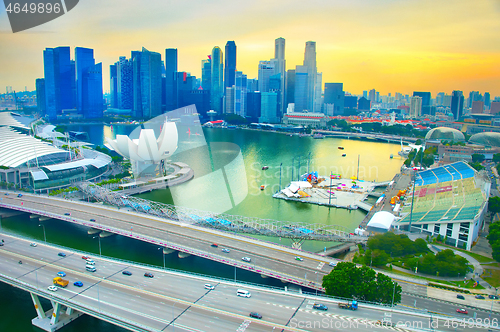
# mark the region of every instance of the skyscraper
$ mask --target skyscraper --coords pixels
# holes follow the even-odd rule
[[[286,98],[284,108],[286,109],[290,103],[294,103],[295,101],[295,81],[296,77],[295,74],[295,70],[289,70],[287,71],[286,80]]]
[[[226,43],[225,50],[226,55],[225,57],[224,80],[224,88],[232,87],[235,83],[236,63],[237,62],[236,58],[237,48],[234,41],[229,41]]]
[[[286,97],[286,71],[285,48],[285,39],[280,37],[280,38],[275,39],[275,52],[274,59],[276,63],[275,73],[280,75],[280,87],[281,91],[279,95],[278,104],[278,114],[281,119],[286,109],[285,101]]]
[[[414,91],[413,94],[413,96],[418,96],[422,98],[421,113],[421,115],[433,115],[431,109],[431,93],[429,92],[422,92]]]
[[[133,110],[136,117],[151,118],[161,114],[161,71],[161,55],[155,52],[151,52],[142,47],[142,51],[132,51],[133,73]]]
[[[224,86],[223,81],[223,54],[221,50],[218,46],[215,46],[212,51],[211,60],[211,108],[215,111],[220,114],[222,113],[222,99],[224,90],[223,89]]]
[[[227,114],[234,114],[235,100],[235,89],[234,85],[231,87],[227,87],[225,88],[224,105],[224,113]]]
[[[376,91],[377,90],[373,89],[369,91],[369,96],[368,100],[370,101],[372,107],[377,101],[376,98]]]
[[[77,108],[79,113],[83,114],[83,97],[84,99],[83,90],[83,84],[84,86],[83,77],[84,73],[91,67],[93,67],[95,64],[93,49],[85,48],[81,47],[77,47],[75,50],[76,74],[77,96]]]
[[[41,78],[37,79],[36,80],[36,87],[37,107],[38,111],[42,114],[44,114],[46,105],[45,100],[45,79]]]
[[[102,63],[98,63],[85,69],[82,74],[81,84],[82,88],[82,107],[81,112],[84,119],[103,118],[103,95],[102,72]]]
[[[259,61],[258,70],[258,83],[259,91],[262,92],[268,92],[269,90],[269,81],[271,76],[275,74],[275,61]]]
[[[118,108],[118,86],[117,67],[117,63],[110,65],[110,96],[111,100],[110,103],[110,107],[114,108]]]
[[[412,98],[411,96],[410,104],[409,117],[414,119],[420,117],[422,114],[422,110],[423,98],[419,96],[413,96]]]
[[[75,107],[74,95],[72,89],[74,85],[72,81],[74,75],[71,71],[73,67],[70,57],[70,47],[58,47],[56,48],[46,48],[43,53],[44,59],[45,96],[45,107],[46,113],[51,120],[55,120],[58,114],[61,114],[62,109],[70,109]]]
[[[176,89],[177,85],[176,80],[178,68],[177,64],[178,60],[178,56],[177,49],[173,48],[165,49],[165,101],[166,111],[170,111],[176,109],[178,106],[178,97]]]
[[[235,75],[235,79],[234,104],[234,113],[243,117],[247,116],[245,111],[246,109],[247,85],[247,75],[243,74],[241,71],[237,71]]]
[[[343,90],[343,83],[325,83],[324,100],[324,105],[333,105],[333,114],[325,114],[329,116],[340,115],[344,115],[344,102],[345,94]]]
[[[311,112],[318,111],[314,109],[314,101],[316,94],[317,69],[316,60],[316,42],[308,41],[306,44],[304,58],[303,66],[307,68],[307,88],[306,105],[305,109],[309,110]],[[297,108],[294,109],[297,111]]]
[[[490,106],[490,94],[489,92],[485,92],[484,95],[484,104],[489,110]]]
[[[259,123],[276,123],[280,120],[276,117],[277,107],[277,101],[278,95],[274,92],[261,92],[261,114],[259,118]]]
[[[458,90],[454,90],[452,93],[451,100],[451,111],[453,114],[455,120],[459,120],[461,116],[462,117],[463,113],[464,99],[463,92]]]
[[[308,68],[305,66],[296,66],[295,74],[295,78],[294,107],[294,112],[302,112],[307,109],[308,101]]]
[[[207,90],[210,91],[211,89],[211,60],[210,58],[208,59],[202,60],[202,81],[201,85],[203,90]]]

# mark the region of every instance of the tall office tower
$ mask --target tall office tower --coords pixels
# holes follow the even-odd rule
[[[235,98],[235,89],[234,85],[231,87],[226,87],[225,90],[225,95],[223,99],[224,101],[224,113],[227,114],[234,114]]]
[[[307,82],[307,100],[305,109],[311,112],[318,111],[314,109],[314,102],[316,85],[317,75],[316,52],[316,42],[308,41],[306,44],[304,58],[303,66],[307,68],[308,81]],[[297,108],[294,109],[297,111]]]
[[[462,115],[463,115],[464,99],[463,92],[458,90],[454,90],[452,93],[451,100],[451,105],[450,107],[453,114],[455,120],[459,120]]]
[[[423,98],[419,96],[413,96],[412,98],[411,96],[410,104],[409,117],[414,119],[419,117],[423,114],[421,114],[422,110]]]
[[[84,73],[91,67],[95,66],[94,52],[93,49],[78,47],[75,50],[75,57],[76,67],[75,69],[76,73],[77,95],[77,108],[79,113],[83,114],[84,93],[83,88],[84,85],[83,78]]]
[[[442,106],[447,107],[451,107],[451,97],[453,96],[446,94],[445,94],[443,98],[443,102]]]
[[[223,88],[223,54],[220,48],[217,46],[213,48],[211,58],[211,109],[215,111],[220,114],[222,113],[222,100],[224,91]]]
[[[258,90],[261,92],[268,92],[269,90],[269,81],[271,76],[275,74],[275,61],[259,61],[258,70]]]
[[[344,102],[345,94],[343,90],[343,83],[325,83],[324,100],[324,105],[333,105],[333,114],[325,114],[328,116],[344,115]],[[357,98],[356,101],[357,103]]]
[[[248,119],[252,122],[258,122],[261,114],[261,94],[260,92],[248,91],[246,97],[246,110],[245,108],[246,118]]]
[[[322,73],[317,73],[316,77],[315,88],[314,104],[313,109],[317,112],[321,112],[323,104],[322,90],[321,85],[322,87]]]
[[[211,60],[210,58],[208,59],[202,60],[202,81],[201,86],[203,90],[207,90],[210,91],[211,89]]]
[[[114,63],[116,64],[110,65],[110,107],[113,108],[118,108],[118,85],[117,68],[117,64],[119,63]]]
[[[133,107],[134,115],[137,117],[151,118],[161,114],[161,55],[155,52],[151,52],[142,47],[142,51],[132,51],[133,73]]]
[[[118,103],[117,107],[121,109],[125,109],[130,110],[133,108],[133,64],[132,59],[128,60],[122,55],[117,63],[117,90]]]
[[[479,95],[480,97],[480,95],[479,91],[472,91],[469,93],[469,97],[467,101],[467,107],[470,108],[472,107],[472,102],[478,100],[480,100]]]
[[[70,80],[75,76],[71,72],[70,47],[58,47],[56,48],[46,48],[43,53],[44,59],[45,96],[45,110],[50,120],[55,120],[63,109],[75,108],[75,102],[73,99],[72,87],[75,85]]]
[[[237,48],[234,41],[229,41],[226,43],[225,50],[226,55],[225,58],[224,81],[224,88],[231,87],[235,84],[236,61]]]
[[[368,100],[370,101],[372,107],[377,101],[376,100],[376,91],[377,90],[373,89],[369,91],[369,96]]]
[[[490,114],[496,114],[500,113],[500,101],[492,101],[490,105]]]
[[[295,78],[296,80],[295,70],[289,70],[287,71],[286,80],[286,91],[285,108],[287,108],[290,103],[294,104],[295,100]]]
[[[365,99],[369,99],[368,95],[368,91],[364,90],[366,91],[363,91],[363,96]]]
[[[441,92],[436,95],[436,106],[442,106],[444,102],[444,98],[445,94],[444,92]]]
[[[484,104],[489,110],[490,106],[490,102],[491,102],[490,100],[491,96],[490,98],[490,94],[489,92],[485,92],[484,95]]]
[[[259,118],[259,123],[278,123],[279,119],[276,116],[278,101],[278,96],[276,92],[261,92],[261,114]]]
[[[234,113],[243,117],[246,117],[246,108],[247,86],[247,75],[243,74],[240,70],[235,73],[235,83],[234,88],[235,86],[234,99]]]
[[[82,107],[81,112],[84,119],[101,118],[103,117],[103,95],[102,72],[102,63],[98,63],[85,69],[82,74],[81,78],[82,94]]]
[[[431,102],[431,93],[429,92],[422,92],[414,91],[412,96],[418,96],[422,98],[421,115],[435,115],[430,113],[432,113]]]
[[[280,75],[280,87],[281,91],[279,95],[278,104],[278,114],[281,119],[286,109],[285,101],[286,99],[286,72],[285,47],[285,39],[280,37],[280,38],[275,39],[275,52],[274,59],[276,64],[275,73]]]
[[[375,99],[376,103],[379,103],[380,101],[380,92],[377,91],[375,94]]]
[[[37,109],[41,114],[45,114],[45,109],[46,105],[45,100],[45,79],[41,78],[37,79],[36,80],[36,89],[37,105]]]
[[[169,48],[165,50],[165,107],[166,111],[172,111],[178,107],[178,95],[176,89],[177,85],[176,80],[178,68],[178,54],[177,49],[173,48]]]
[[[471,114],[480,114],[484,113],[484,103],[483,101],[475,100],[477,101],[473,101],[472,104]]]
[[[295,78],[294,107],[294,112],[302,112],[308,109],[307,96],[308,98],[308,68],[305,66],[296,66],[295,74]]]

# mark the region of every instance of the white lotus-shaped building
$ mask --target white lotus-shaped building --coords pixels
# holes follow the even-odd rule
[[[130,160],[132,166],[132,170],[136,179],[143,177],[153,177],[162,176],[166,159],[170,157],[177,149],[178,137],[177,127],[175,123],[165,121],[160,127],[160,132],[157,139],[154,129],[140,129],[139,139],[130,139],[130,137],[125,135],[117,135],[115,140],[107,138],[107,147],[115,151],[122,156]]]

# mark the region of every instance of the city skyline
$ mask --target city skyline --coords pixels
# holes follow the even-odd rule
[[[315,1],[305,7],[294,1],[267,3],[257,1],[243,5],[222,0],[212,7],[203,0],[169,4],[151,0],[147,8],[132,3],[111,1],[100,3],[98,12],[92,2],[82,2],[72,11],[51,22],[23,32],[12,35],[4,7],[0,5],[0,68],[0,87],[11,86],[17,91],[35,88],[35,79],[43,76],[42,49],[63,46],[93,48],[96,62],[102,62],[106,69],[121,56],[129,57],[131,51],[145,49],[164,55],[165,48],[178,48],[178,69],[201,78],[201,63],[216,45],[223,49],[227,41],[234,40],[238,48],[236,69],[251,78],[257,78],[258,62],[274,58],[274,39],[281,37],[286,40],[285,58],[287,71],[303,63],[304,45],[307,41],[316,41],[317,71],[323,73],[323,82],[343,83],[345,91],[359,95],[365,90],[377,89],[383,95],[398,92],[409,95],[414,91],[430,91],[433,97],[440,91],[451,95],[452,90],[490,92],[492,96],[500,96],[500,45],[498,36],[500,5],[497,1],[456,1],[452,7],[445,1],[427,1],[411,2],[392,0],[373,2],[353,1],[348,4],[334,1]],[[105,91],[109,91],[109,71],[104,70],[103,85]]]

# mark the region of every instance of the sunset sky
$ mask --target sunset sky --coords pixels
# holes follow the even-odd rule
[[[165,48],[178,48],[179,69],[201,78],[201,60],[205,59],[215,45],[223,49],[228,40],[235,40],[237,47],[237,69],[256,79],[258,62],[274,57],[274,38],[285,37],[287,70],[303,63],[305,41],[317,41],[317,71],[323,73],[323,82],[343,82],[345,90],[356,95],[374,88],[382,94],[400,92],[408,95],[415,91],[430,91],[433,98],[439,91],[451,94],[452,90],[462,90],[468,96],[469,91],[491,92],[492,97],[500,95],[500,0],[295,0],[231,0],[155,0],[139,1],[117,0],[81,0],[75,8],[63,16],[36,28],[13,34],[3,4],[0,4],[0,91],[4,92],[7,85],[16,90],[34,90],[35,79],[43,77],[43,50],[47,47],[70,46],[74,58],[74,46],[93,48],[96,62],[103,62],[103,90],[109,90],[109,65],[117,61],[119,56],[130,56],[130,51],[145,48],[165,55]]]

